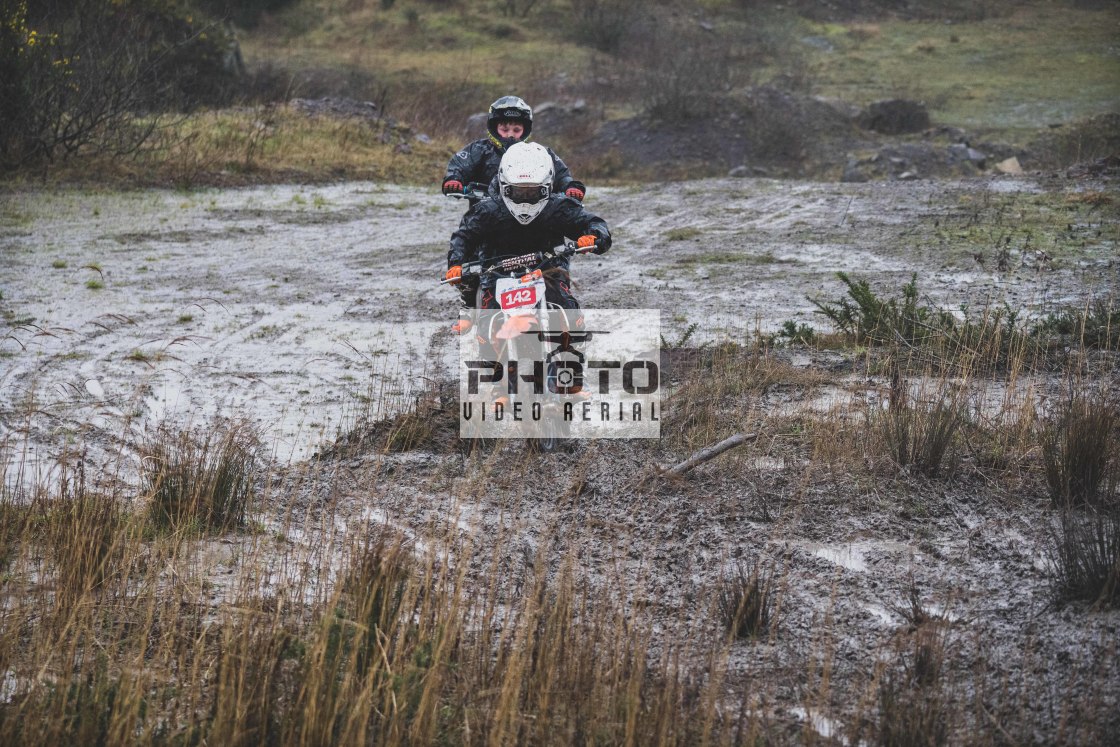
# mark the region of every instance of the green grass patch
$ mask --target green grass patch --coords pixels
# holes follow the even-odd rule
[[[971,22],[948,24],[940,20],[912,21],[889,19],[872,24],[863,23],[815,25],[814,32],[828,39],[831,49],[810,48],[808,52],[812,73],[815,92],[862,105],[877,99],[904,97],[925,101],[935,123],[968,128],[993,128],[1010,132],[1034,130],[1043,122],[1064,122],[1115,109],[1120,78],[1120,59],[1114,51],[1118,9],[1102,5],[1097,9],[1057,2],[1031,2],[1014,7],[1007,13]]]
[[[783,263],[789,261],[777,258],[770,252],[759,254],[751,254],[732,251],[711,251],[682,257],[675,259],[676,266],[696,268],[710,265],[733,264],[753,266],[760,266]]]
[[[684,241],[698,239],[703,233],[702,229],[694,227],[681,227],[672,229],[664,233],[665,240],[672,242]]]

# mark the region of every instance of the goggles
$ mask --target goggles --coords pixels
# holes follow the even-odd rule
[[[550,191],[548,186],[542,185],[507,185],[503,187],[502,193],[504,197],[517,204],[534,204],[548,198]]]

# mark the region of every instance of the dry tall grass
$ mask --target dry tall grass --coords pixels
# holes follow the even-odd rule
[[[576,471],[572,490],[551,498],[556,519],[532,524],[541,540],[520,555],[521,527],[499,522],[497,531],[462,531],[454,520],[404,528],[372,520],[336,522],[343,491],[327,454],[317,463],[287,469],[284,479],[264,480],[254,459],[233,458],[221,483],[257,487],[245,518],[267,530],[245,533],[239,520],[214,523],[223,534],[151,531],[154,518],[186,516],[176,508],[151,515],[124,486],[103,490],[76,470],[32,491],[5,491],[2,497],[4,581],[0,598],[0,743],[11,744],[729,744],[818,740],[810,718],[798,732],[773,702],[775,692],[801,692],[803,711],[835,707],[836,734],[880,744],[945,744],[967,734],[980,743],[998,743],[1010,724],[1015,735],[1029,733],[1030,708],[986,684],[1006,676],[1000,665],[977,654],[984,639],[928,610],[913,590],[899,625],[853,666],[831,605],[807,613],[805,581],[758,549],[729,584],[693,589],[688,571],[664,580],[687,600],[668,614],[622,565],[590,573],[561,517],[595,496],[582,493],[598,466]],[[873,517],[923,495],[902,477],[879,483],[890,443],[871,432],[866,400],[851,408],[813,409],[797,399],[830,379],[793,368],[765,349],[723,346],[690,352],[665,413],[671,436],[651,448],[662,459],[748,423],[779,430],[784,439],[761,439],[749,449],[794,448],[785,484],[792,506],[787,516],[769,518],[776,536],[813,512],[822,456],[836,463],[829,476],[838,495],[901,491],[846,507]],[[972,453],[959,439],[1002,444],[1036,472],[1035,490],[1043,496],[1042,459],[1033,442],[1034,402],[1030,389],[999,404],[989,421],[975,416],[975,401],[957,393],[981,382],[931,378],[930,397],[942,396],[967,424],[949,434],[965,456]],[[1054,576],[1071,597],[1116,600],[1117,525],[1077,522],[1061,530]],[[500,449],[464,463],[460,483],[433,478],[427,499],[443,504],[497,500],[502,516],[545,510],[520,504],[517,490],[544,457]],[[157,496],[174,472],[184,485],[212,485],[213,462],[199,454],[240,453],[247,437],[218,431],[208,450],[172,431],[166,433],[147,492]],[[413,429],[419,409],[359,448],[440,450],[445,444]],[[629,501],[664,512],[689,499],[689,486],[643,484]],[[730,455],[687,478],[696,482],[754,478],[749,460]],[[804,668],[743,668],[746,651],[765,645]],[[377,471],[366,497],[392,494],[393,479]],[[1099,734],[1103,719],[1082,727],[1063,724],[1048,734]],[[183,490],[168,506],[194,505],[206,491]],[[727,502],[714,515],[729,521],[747,508]],[[1082,713],[1104,712],[1104,702],[1068,706]],[[585,453],[610,460],[609,449],[595,446]],[[811,641],[809,652],[788,649],[792,641]],[[788,401],[770,413],[775,389]],[[957,472],[945,470],[932,478],[948,484]],[[1059,556],[1068,547],[1084,548],[1080,556]],[[875,363],[859,379],[887,370]],[[987,434],[993,428],[1026,440]]]

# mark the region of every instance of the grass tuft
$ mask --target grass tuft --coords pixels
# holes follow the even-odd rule
[[[54,559],[57,570],[58,593],[61,603],[71,604],[102,587],[122,572],[123,548],[126,519],[119,498],[87,489],[83,473],[79,472],[70,479],[63,477],[59,496],[48,503],[45,519],[47,545]]]
[[[1099,505],[1115,502],[1117,489],[1120,485],[1120,408],[1105,390],[1075,390],[1042,424],[1040,439],[1047,483],[1054,505],[1061,508],[1079,505]]]
[[[773,589],[773,574],[762,570],[756,565],[749,569],[738,565],[731,577],[723,580],[716,593],[716,602],[719,619],[732,639],[755,639],[769,631],[774,620],[775,607]]]
[[[909,382],[896,370],[892,378],[887,411],[876,416],[879,431],[889,455],[900,468],[912,468],[929,477],[936,477],[952,450],[957,434],[967,417],[964,389],[945,379],[934,381],[935,390],[931,397],[919,392],[917,396],[911,395]]]
[[[1120,608],[1120,510],[1114,506],[1110,511],[1092,511],[1086,512],[1062,511],[1057,528],[1051,534],[1050,562],[1054,575],[1054,588],[1057,600],[1061,602],[1079,600],[1103,607]]]
[[[259,440],[252,426],[246,422],[216,421],[204,432],[176,431],[161,426],[143,447],[142,477],[145,493],[149,498],[149,518],[158,529],[220,532],[244,525],[247,508],[253,497]]]
[[[879,715],[874,743],[886,747],[935,747],[948,743],[951,720],[948,694],[943,683],[943,672],[945,655],[944,634],[940,627],[927,625],[914,632],[901,636],[896,645],[896,660],[889,665],[881,678],[877,692]]]

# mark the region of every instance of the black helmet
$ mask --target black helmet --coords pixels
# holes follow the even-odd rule
[[[490,106],[487,121],[487,129],[492,139],[499,143],[503,143],[496,130],[498,121],[514,121],[523,125],[524,129],[522,140],[528,139],[532,128],[532,110],[521,98],[514,96],[505,96],[498,99]]]

